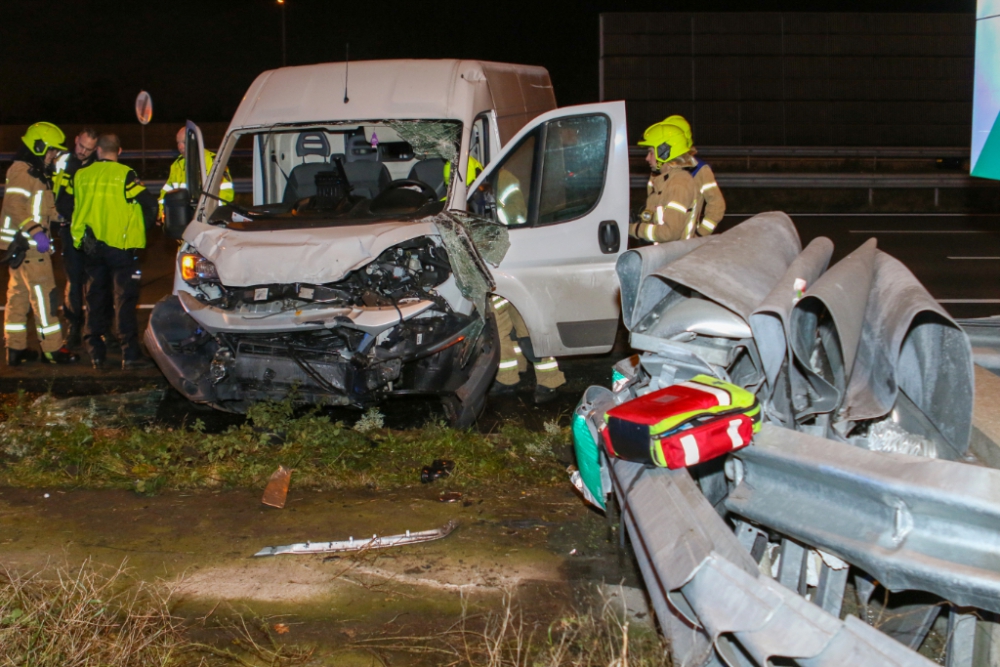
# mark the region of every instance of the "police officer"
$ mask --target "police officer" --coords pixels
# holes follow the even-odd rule
[[[65,187],[79,169],[91,165],[96,159],[96,146],[99,135],[93,128],[85,128],[76,137],[73,151],[65,153],[56,160],[53,181],[53,190],[56,200],[56,207],[63,219],[57,226],[67,283],[63,303],[63,312],[69,325],[66,341],[68,347],[75,348],[80,347],[85,315],[83,305],[83,292],[86,279],[83,253],[73,246],[70,228],[72,197],[65,191]]]
[[[163,205],[165,195],[173,190],[182,189],[188,189],[186,178],[186,127],[181,127],[176,134],[176,145],[180,154],[171,165],[167,180],[161,190],[158,202],[159,206],[158,219],[162,219],[164,214]],[[233,184],[230,174],[227,168],[220,187],[219,198],[226,202],[233,202],[234,194]],[[214,153],[206,149],[204,152],[206,175],[211,172],[215,157]]]
[[[652,171],[647,187],[647,201],[639,221],[630,225],[629,232],[631,237],[656,243],[679,240],[685,237],[685,229],[696,199],[696,191],[693,178],[685,168],[694,162],[689,153],[690,146],[681,130],[675,126],[660,122],[647,128],[642,141],[637,144],[648,148],[647,161]]]
[[[156,221],[156,198],[148,192],[132,169],[117,162],[121,149],[119,138],[113,134],[104,134],[98,139],[96,163],[78,170],[67,189],[73,196],[73,205],[71,231],[74,245],[85,253],[85,268],[88,279],[85,296],[88,310],[85,329],[85,341],[94,368],[105,368],[106,350],[103,337],[111,322],[109,294],[113,294],[114,313],[117,317],[119,334],[122,341],[123,371],[152,367],[152,362],[143,358],[139,347],[136,314],[141,275],[138,253],[146,244],[146,229]]]
[[[685,238],[691,238],[695,233],[699,236],[711,235],[724,216],[726,208],[726,203],[710,165],[697,157],[697,151],[693,144],[692,134],[690,124],[681,115],[673,115],[662,121],[681,129],[690,147],[689,154],[693,159],[694,165],[687,168],[692,176],[696,190],[696,200],[685,229]]]
[[[0,230],[0,247],[8,251],[9,274],[4,326],[8,365],[14,366],[40,358],[38,353],[28,349],[27,318],[29,309],[33,311],[36,330],[40,343],[43,361],[62,364],[75,362],[79,359],[63,345],[62,329],[57,316],[58,301],[50,256],[51,242],[48,234],[49,222],[57,216],[51,186],[50,169],[60,150],[64,150],[65,134],[52,123],[40,122],[29,127],[22,139],[23,143],[6,175],[6,188],[0,215],[4,225]]]

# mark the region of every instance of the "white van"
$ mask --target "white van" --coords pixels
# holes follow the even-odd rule
[[[534,353],[540,357],[608,352],[614,342],[619,311],[615,262],[625,247],[629,189],[624,102],[615,102],[556,109],[551,82],[544,68],[465,60],[402,60],[323,64],[266,71],[250,86],[225,136],[212,171],[203,181],[197,160],[188,160],[191,195],[182,190],[167,197],[168,227],[184,233],[173,294],[156,305],[144,340],[169,381],[191,400],[238,412],[257,400],[293,395],[301,402],[363,406],[392,395],[439,394],[454,424],[469,425],[478,415],[498,364],[499,344],[487,296],[496,294],[513,302],[529,328]],[[252,150],[253,206],[228,205],[218,198],[223,174],[237,147]],[[199,131],[189,123],[189,155],[202,155]],[[466,170],[478,163],[485,167],[477,177]]]

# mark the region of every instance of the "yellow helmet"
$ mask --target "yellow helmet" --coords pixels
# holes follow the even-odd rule
[[[25,134],[22,138],[22,141],[34,155],[39,156],[43,155],[50,149],[67,150],[63,143],[65,140],[65,135],[61,129],[55,125],[47,122],[39,122],[30,126]]]
[[[661,122],[650,126],[644,133],[643,139],[638,142],[639,146],[648,147],[653,149],[658,164],[663,164],[683,155],[689,151],[691,147],[682,130],[676,126]]]
[[[664,120],[662,123],[672,125],[679,128],[684,134],[689,145],[693,145],[693,140],[691,131],[691,127],[687,120],[682,115],[671,115]]]

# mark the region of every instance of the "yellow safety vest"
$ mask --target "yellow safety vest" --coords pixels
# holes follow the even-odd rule
[[[184,155],[179,155],[171,165],[167,180],[161,190],[159,199],[160,213],[163,213],[163,197],[171,191],[179,189],[188,189],[186,178],[186,161]],[[219,198],[227,202],[233,201],[234,191],[231,177],[227,169],[220,187]],[[210,173],[215,159],[215,154],[205,149],[205,163],[206,173]]]
[[[71,228],[75,247],[80,247],[87,227],[91,229],[96,238],[110,246],[121,249],[144,248],[146,243],[145,226],[141,207],[133,198],[146,188],[136,179],[126,187],[126,180],[132,169],[119,163],[110,161],[99,161],[77,171],[73,179],[73,190],[75,205]]]

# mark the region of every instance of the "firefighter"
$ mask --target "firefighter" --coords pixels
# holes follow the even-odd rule
[[[682,131],[674,125],[658,123],[647,129],[638,145],[648,148],[647,161],[652,171],[647,187],[647,201],[639,221],[630,225],[629,231],[630,237],[657,243],[683,239],[686,226],[694,204],[696,191],[693,178],[685,167],[690,166],[693,160],[689,153],[690,147]]]
[[[13,366],[40,358],[38,353],[28,349],[27,318],[29,309],[33,312],[36,330],[40,343],[43,361],[62,364],[77,362],[79,358],[64,346],[61,326],[57,316],[58,300],[50,256],[51,242],[48,233],[49,223],[57,216],[51,187],[50,170],[60,150],[64,150],[65,134],[52,123],[40,122],[30,126],[22,139],[24,146],[19,149],[6,175],[6,188],[0,215],[4,224],[0,232],[0,246],[7,251],[9,274],[4,326],[8,365]]]
[[[91,165],[96,159],[96,148],[99,135],[93,128],[85,128],[76,136],[73,150],[62,155],[56,160],[53,191],[56,202],[56,207],[62,219],[56,223],[67,281],[63,302],[63,312],[69,326],[66,338],[67,347],[74,349],[80,347],[85,315],[83,305],[83,292],[86,279],[83,253],[73,246],[70,228],[71,213],[68,207],[73,198],[64,191],[64,187],[79,169]]]
[[[506,299],[499,296],[492,296],[492,303],[500,337],[501,357],[496,379],[490,391],[491,395],[513,395],[516,391],[516,387],[520,380],[520,374],[527,371],[528,356],[530,357],[535,370],[536,384],[533,401],[538,405],[556,399],[558,388],[567,382],[554,356],[536,360],[531,349],[530,337],[524,321],[514,306]]]
[[[158,202],[159,206],[158,219],[162,220],[164,215],[163,204],[165,195],[173,190],[182,189],[188,189],[186,178],[186,127],[181,127],[176,134],[176,145],[180,154],[171,165],[167,180],[162,187]],[[233,202],[234,194],[233,183],[227,168],[220,187],[219,198],[226,202]],[[206,149],[204,153],[206,174],[210,173],[216,155]]]
[[[693,144],[691,129],[686,119],[679,115],[672,115],[662,122],[676,126],[683,132],[688,143],[691,147],[690,154],[694,159],[694,166],[688,168],[693,178],[696,189],[696,198],[694,207],[685,230],[685,238],[689,238],[695,233],[699,236],[706,236],[712,234],[725,215],[726,203],[710,165],[697,157],[697,150]]]
[[[96,162],[77,171],[67,188],[73,198],[71,230],[74,246],[84,251],[87,282],[85,297],[88,308],[84,339],[94,367],[101,370],[105,367],[106,349],[103,337],[107,331],[113,315],[117,317],[118,329],[122,344],[122,370],[133,370],[151,367],[153,363],[142,357],[139,345],[136,312],[141,276],[138,253],[146,244],[147,228],[155,222],[157,211],[156,199],[143,185],[132,169],[117,162],[121,150],[120,141],[115,134],[104,134],[98,140]],[[108,308],[113,298],[114,313]]]

